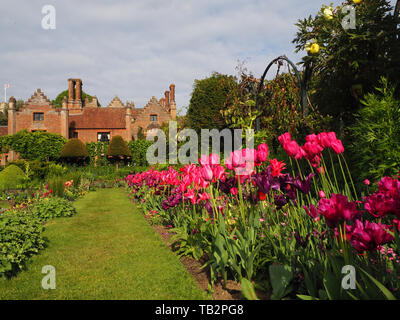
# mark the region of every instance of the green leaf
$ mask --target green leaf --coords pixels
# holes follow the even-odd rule
[[[259,300],[255,292],[254,286],[253,285],[248,279],[244,278],[241,280],[241,284],[242,292],[244,296],[247,300]]]

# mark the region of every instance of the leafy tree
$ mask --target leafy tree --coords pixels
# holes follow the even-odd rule
[[[65,96],[68,100],[69,95],[68,90],[66,90],[62,92],[56,97],[56,99],[52,101],[52,104],[57,107],[61,108],[62,106],[62,102]],[[81,98],[83,102],[86,98],[87,96],[89,99],[89,101],[92,101],[93,97],[92,96],[88,94],[83,91],[82,90],[82,94]]]
[[[378,180],[383,176],[392,176],[398,173],[400,161],[400,100],[395,98],[394,91],[394,87],[390,87],[387,79],[382,78],[379,87],[375,88],[377,92],[367,94],[362,101],[363,106],[356,115],[356,122],[351,128],[351,132],[354,138],[354,142],[351,147],[354,155],[354,163],[358,170],[358,174],[356,176]]]
[[[399,19],[398,15],[392,13],[393,8],[387,0],[363,1],[357,4],[352,1],[348,0],[336,8],[329,8],[324,6],[316,16],[300,20],[297,24],[298,29],[297,36],[293,41],[296,45],[296,52],[307,50],[307,55],[303,57],[301,64],[307,68],[306,80],[308,80],[312,103],[316,105],[322,113],[334,116],[336,129],[354,123],[354,113],[358,111],[361,106],[360,100],[365,93],[371,92],[378,83],[381,76],[385,76],[391,81],[397,81],[400,70],[400,62]],[[348,12],[342,12],[343,5],[354,5],[356,10],[356,29],[346,29],[341,25]]]
[[[121,136],[117,135],[112,138],[107,150],[106,155],[107,153],[107,158],[112,162],[116,164],[116,168],[118,168],[118,163],[122,161],[126,163],[127,161],[131,159],[131,153],[127,144]]]
[[[222,129],[228,126],[219,111],[232,103],[231,99],[230,92],[237,87],[236,78],[233,76],[224,75],[217,73],[213,73],[210,77],[200,80],[195,80],[191,98],[187,113],[187,118],[189,126],[193,129],[199,132],[202,129]]]
[[[84,164],[88,161],[89,157],[89,154],[87,150],[86,146],[80,139],[76,138],[71,138],[65,145],[61,152],[60,158],[64,161],[73,163],[78,164]]]

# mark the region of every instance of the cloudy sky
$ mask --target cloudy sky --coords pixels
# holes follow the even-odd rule
[[[188,106],[194,79],[201,79],[210,75],[214,71],[229,74],[236,74],[235,68],[239,61],[246,61],[246,67],[258,77],[272,59],[283,54],[297,62],[301,56],[294,54],[294,46],[291,42],[297,29],[294,25],[298,19],[317,13],[322,4],[340,4],[342,1],[304,0],[262,0],[133,0],[129,1],[115,0],[67,0],[0,0],[0,77],[1,89],[6,82],[10,84],[7,94],[26,101],[37,88],[41,88],[51,100],[60,92],[67,89],[67,78],[82,78],[85,92],[97,96],[104,107],[117,94],[123,102],[134,100],[136,107],[143,107],[153,95],[160,99],[171,83],[176,83],[176,99],[178,108]],[[51,4],[56,10],[56,30],[46,30],[42,28],[42,7]],[[0,97],[4,101],[4,92]]]

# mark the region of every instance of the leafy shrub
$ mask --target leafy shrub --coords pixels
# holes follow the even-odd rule
[[[0,215],[0,276],[10,276],[19,270],[23,268],[24,264],[29,257],[35,254],[37,254],[40,249],[44,248],[44,240],[42,236],[43,225],[40,221],[24,211],[16,212],[13,211],[6,214]]]
[[[96,163],[97,166],[101,166],[109,164],[108,163],[106,156],[106,152],[108,148],[109,143],[107,142],[103,142],[99,141],[101,142],[92,142],[86,143],[86,145],[90,158],[90,164],[94,165]]]
[[[131,154],[128,146],[121,136],[114,136],[111,141],[108,147],[107,152],[107,158],[112,162],[116,163],[116,167],[118,168],[118,162],[122,161],[127,162],[127,160],[131,158]]]
[[[395,98],[394,94],[395,88],[388,86],[388,79],[382,78],[380,87],[376,88],[377,92],[367,94],[362,102],[364,106],[357,114],[357,120],[355,124],[351,129],[354,141],[351,147],[355,159],[354,164],[359,170],[358,175],[363,178],[372,178],[377,181],[381,176],[390,176],[398,173],[400,160],[400,101]]]
[[[68,141],[63,148],[61,152],[60,158],[67,162],[70,162],[78,164],[83,164],[88,160],[89,156],[87,149],[85,145],[80,139],[74,138]]]
[[[147,150],[152,144],[152,142],[144,139],[140,139],[133,141],[129,141],[128,146],[132,155],[132,159],[131,162],[133,166],[147,166],[148,164],[147,160],[146,159],[146,154]]]
[[[309,67],[310,72],[306,72],[306,77],[309,82],[312,103],[317,105],[322,114],[328,114],[332,116],[338,126],[343,121],[346,126],[354,123],[354,113],[358,111],[361,106],[360,100],[365,93],[371,92],[378,83],[381,76],[386,76],[392,81],[397,81],[400,70],[400,41],[398,41],[398,32],[399,16],[393,14],[393,6],[388,0],[364,1],[355,5],[353,0],[346,0],[342,5],[331,9],[331,15],[327,16],[323,11],[327,9],[325,5],[316,16],[303,19],[297,23],[298,31],[296,37],[293,41],[296,45],[296,52],[307,52],[302,60],[302,64]],[[356,29],[346,30],[342,25],[343,20],[348,13],[342,12],[342,8],[346,5],[355,6],[357,12]],[[321,50],[311,50],[311,42]]]
[[[55,217],[69,217],[75,215],[76,210],[72,204],[68,201],[64,199],[57,197],[50,198],[45,198],[41,200],[37,203],[33,209],[33,215],[37,217],[41,220],[46,220],[51,219]]]
[[[15,165],[10,165],[1,172],[0,173],[0,190],[11,189],[17,189],[21,188],[24,182],[26,182],[27,178],[22,169]]]
[[[38,131],[34,132],[28,132],[27,130],[23,130],[13,135],[7,135],[0,138],[0,149],[5,150],[13,150],[20,153],[21,158],[29,160],[38,160],[42,161],[57,160],[66,141],[65,138],[58,134]]]
[[[62,177],[52,177],[52,178],[48,180],[48,189],[53,191],[53,194],[58,197],[64,197],[65,191],[65,179]]]
[[[60,176],[66,173],[67,169],[67,168],[62,166],[62,165],[54,163],[49,163],[47,172],[47,176],[50,177],[56,176]]]
[[[122,156],[123,157],[131,156],[130,150],[129,150],[128,146],[121,136],[114,136],[111,141],[108,147],[107,152],[107,156],[118,157]]]

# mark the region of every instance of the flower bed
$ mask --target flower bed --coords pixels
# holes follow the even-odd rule
[[[213,284],[217,279],[243,281],[246,296],[252,296],[249,280],[269,293],[272,299],[292,298],[311,299],[392,299],[399,296],[400,279],[399,240],[398,231],[400,227],[400,177],[384,177],[375,185],[365,187],[367,194],[360,196],[355,188],[343,154],[344,150],[342,142],[332,132],[308,135],[302,147],[287,133],[278,138],[290,160],[288,165],[277,159],[268,159],[268,145],[262,144],[256,149],[245,149],[232,152],[221,166],[219,155],[201,156],[200,165],[190,164],[178,170],[171,168],[163,171],[151,170],[126,177],[133,198],[142,206],[147,218],[154,223],[162,223],[175,232],[174,239],[179,254],[183,256],[190,255],[197,259],[206,258]],[[350,275],[346,274],[345,270],[351,270]]]

